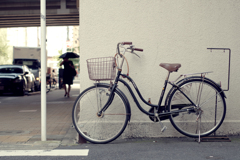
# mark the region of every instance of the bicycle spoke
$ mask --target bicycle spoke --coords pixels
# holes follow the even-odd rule
[[[183,82],[180,86],[181,90],[195,103],[199,105],[194,110],[194,112],[179,113],[179,116],[173,117],[172,115],[170,118],[171,122],[176,129],[181,133],[188,136],[193,137],[198,137],[200,132],[201,136],[209,135],[217,129],[222,123],[225,116],[226,108],[225,102],[224,98],[215,86],[201,79],[197,80],[190,80]],[[189,103],[188,99],[182,95],[180,97],[180,92],[176,90],[171,96],[170,100],[169,111],[173,111],[177,109],[187,109],[185,108],[176,108],[176,104],[178,105],[185,104]]]
[[[127,117],[128,115],[126,111],[126,107],[124,102],[119,93],[115,93],[114,99],[105,111],[98,115],[98,113],[105,105],[109,98],[108,94],[108,87],[99,87],[93,86],[88,89],[81,94],[78,99],[74,105],[73,114],[73,121],[77,131],[87,140],[93,143],[106,143],[115,139],[123,132],[127,124]],[[88,134],[84,134],[84,132],[87,133]]]

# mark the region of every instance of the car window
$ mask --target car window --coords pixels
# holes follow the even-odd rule
[[[11,68],[13,69],[12,72],[13,73],[23,73],[23,70],[20,68]]]
[[[23,73],[23,70],[20,68],[1,68],[0,71],[0,73]]]

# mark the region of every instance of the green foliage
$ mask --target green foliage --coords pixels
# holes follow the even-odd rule
[[[79,66],[79,58],[69,58],[69,61],[70,59],[73,63],[76,69],[76,66]]]
[[[73,52],[74,51],[74,47],[73,49],[71,48],[67,48],[67,52]]]
[[[7,29],[0,29],[0,56],[3,60],[7,60],[8,58],[8,51],[7,53],[9,46],[8,47],[7,36]]]
[[[59,55],[53,57],[55,60],[56,58],[58,62],[58,66],[61,68],[63,67],[61,66],[60,65],[61,61],[62,63],[62,58],[60,58],[58,57],[62,55],[62,50],[58,50]]]

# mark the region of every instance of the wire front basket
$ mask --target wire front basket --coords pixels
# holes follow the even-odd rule
[[[87,59],[87,65],[88,69],[89,79],[97,81],[111,80],[115,80],[114,79],[116,75],[116,71],[115,58],[113,57],[99,57],[101,58],[97,58]]]

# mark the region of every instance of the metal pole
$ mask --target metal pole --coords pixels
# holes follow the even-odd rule
[[[80,6],[79,2],[80,4],[79,0],[77,0],[77,5],[79,12],[79,36],[78,34],[79,38],[79,44],[81,44],[80,39]],[[78,143],[87,143],[85,139],[79,134],[78,135]],[[79,69],[80,69],[79,74],[79,76],[81,71],[80,66],[80,57],[79,59]],[[79,92],[80,94],[81,91],[81,86],[79,82],[80,87]],[[81,54],[80,50],[80,46],[79,49],[79,55],[81,55],[80,52]],[[84,134],[87,134],[85,131]],[[81,79],[81,76],[80,77]]]
[[[228,82],[227,89],[223,89],[223,91],[229,91],[230,81],[230,69],[231,65],[230,67],[231,57],[231,49],[229,48],[206,48],[209,49],[212,51],[213,50],[223,50],[225,53],[225,50],[228,50],[229,52],[228,67]]]
[[[79,81],[81,77],[80,74],[81,71],[80,66],[80,60],[81,56],[80,47],[81,43],[80,38],[80,14],[81,16],[80,11],[80,4],[79,0],[77,0],[77,6],[79,13],[79,28],[78,33],[79,39],[78,37],[79,41],[79,56],[80,54],[79,61],[79,69],[78,67],[79,71]],[[80,87],[79,92],[80,93],[81,92],[81,88],[80,81],[79,82],[79,86],[80,84],[79,89]]]
[[[46,56],[46,0],[41,0],[41,16],[40,14],[41,22],[41,141],[46,141],[46,61],[47,63]]]

